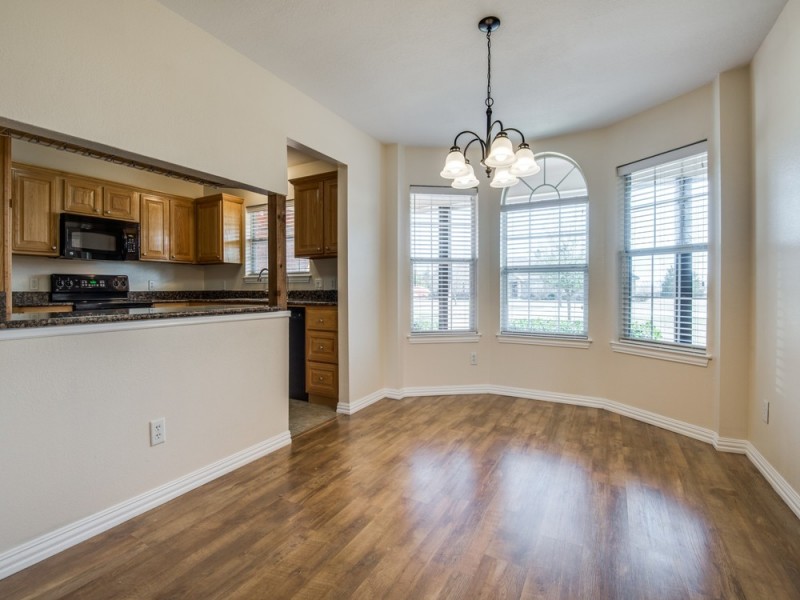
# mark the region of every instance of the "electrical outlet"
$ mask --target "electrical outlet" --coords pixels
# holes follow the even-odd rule
[[[763,400],[762,399],[761,415],[761,419],[764,423],[769,424],[769,408],[770,404],[769,401]]]
[[[29,289],[32,290],[38,290],[39,288],[39,281],[38,277],[34,276],[31,276],[29,280]]]
[[[323,280],[320,278],[316,278],[315,281],[315,289],[319,290],[323,289]]]
[[[470,364],[474,366],[478,364],[478,359],[477,352],[471,352],[470,355]]]
[[[333,290],[337,289],[337,279],[336,277],[332,277],[331,280],[331,289]]]
[[[156,282],[153,280],[148,280],[148,290],[150,291],[154,291]]]
[[[152,446],[164,443],[166,439],[165,418],[160,418],[155,420],[150,421],[150,445]]]

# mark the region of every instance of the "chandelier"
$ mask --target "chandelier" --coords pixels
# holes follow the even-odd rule
[[[540,168],[522,132],[515,128],[505,127],[500,120],[492,121],[492,108],[494,101],[491,95],[491,34],[499,28],[500,20],[496,17],[490,16],[482,19],[478,24],[479,31],[486,33],[487,45],[487,64],[486,133],[484,139],[472,131],[466,130],[457,134],[446,158],[444,168],[440,174],[444,178],[453,180],[451,186],[458,189],[466,189],[478,186],[479,182],[469,161],[465,156],[471,145],[477,142],[481,150],[481,158],[480,163],[485,169],[488,178],[494,168],[494,176],[490,183],[490,187],[501,188],[513,186],[518,182],[520,177],[525,177],[538,173]],[[509,137],[510,131],[518,134],[522,140],[515,152]],[[462,153],[458,143],[461,136],[471,136]],[[492,132],[497,128],[493,137]]]

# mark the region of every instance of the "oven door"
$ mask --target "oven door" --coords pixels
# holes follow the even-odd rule
[[[89,260],[139,260],[139,225],[135,223],[130,223],[99,218],[79,216],[62,213],[60,217],[60,255],[65,258],[69,258]]]

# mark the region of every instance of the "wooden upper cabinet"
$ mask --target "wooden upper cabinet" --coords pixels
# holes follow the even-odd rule
[[[195,258],[195,205],[191,199],[141,193],[141,245],[140,260],[194,263]]]
[[[69,176],[64,178],[63,183],[63,207],[65,212],[77,213],[101,216],[103,204],[103,187],[101,183],[95,180]]]
[[[222,193],[201,198],[196,201],[197,239],[197,262],[205,264],[224,263],[242,264],[244,256],[244,214],[243,199],[227,194]]]
[[[123,186],[105,185],[103,188],[103,216],[108,218],[139,222],[139,191],[131,187]]]
[[[326,256],[336,256],[338,251],[338,233],[337,229],[338,225],[338,180],[325,180],[323,184],[324,213],[323,217],[324,235],[324,251]]]
[[[186,262],[191,263],[195,261],[196,253],[196,245],[195,241],[196,235],[195,204],[191,199],[171,198],[169,203],[170,209],[170,225],[169,229],[170,251],[170,260],[174,262]]]
[[[150,194],[141,194],[141,207],[140,236],[141,240],[140,261],[164,261],[169,260],[169,248],[170,214],[168,198]]]
[[[294,179],[290,181],[294,188],[295,224],[295,256],[313,258],[336,257],[338,248],[337,221],[337,201],[338,185],[336,171],[324,174]]]
[[[12,251],[18,253],[51,256],[58,256],[58,234],[57,229],[58,207],[58,177],[51,171],[29,167],[19,167],[12,170],[13,191],[12,198]]]
[[[115,184],[95,179],[68,174],[63,177],[63,212],[84,214],[113,219],[139,222],[140,203],[139,198],[139,191],[132,187]]]

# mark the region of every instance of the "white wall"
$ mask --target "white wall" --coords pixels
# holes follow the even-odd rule
[[[339,286],[342,347],[350,350],[340,366],[343,392],[357,399],[382,388],[383,353],[379,326],[386,315],[373,291],[383,283],[382,230],[382,156],[380,144],[317,103],[153,0],[122,3],[91,0],[57,3],[41,0],[12,0],[3,4],[3,17],[0,21],[0,76],[7,84],[0,98],[0,116],[223,177],[282,194],[287,194],[287,139],[317,151],[341,164],[340,215]]]
[[[750,440],[761,453],[796,490],[800,490],[800,386],[800,317],[800,204],[797,199],[800,185],[800,77],[800,0],[790,0],[754,59],[752,68],[755,183],[754,321],[753,382],[748,418]],[[770,402],[770,421],[767,425],[759,419],[762,399]]]
[[[161,326],[124,331],[86,333],[16,340],[3,339],[12,331],[0,332],[0,414],[0,458],[3,486],[0,503],[3,525],[0,529],[0,555],[18,545],[99,512],[288,431],[288,312],[267,317],[219,323],[193,324],[191,319],[173,319],[173,326]],[[149,446],[149,420],[165,417],[167,442],[158,446]]]
[[[748,95],[746,69],[744,74],[725,75],[726,86],[709,85],[604,129],[533,142],[534,152],[552,151],[565,154],[578,162],[587,180],[590,202],[589,335],[592,341],[589,349],[564,348],[499,343],[495,337],[499,330],[499,191],[490,188],[484,177],[479,188],[478,328],[481,335],[478,343],[414,344],[406,339],[409,329],[409,267],[405,258],[408,254],[408,185],[447,185],[438,175],[447,149],[408,148],[392,157],[400,172],[395,217],[387,228],[398,228],[396,285],[399,317],[394,343],[401,358],[387,376],[387,381],[399,381],[398,388],[445,387],[464,385],[492,385],[555,393],[595,397],[618,402],[727,435],[744,436],[743,419],[746,396],[737,398],[732,409],[720,390],[717,368],[723,344],[712,337],[708,347],[713,360],[708,368],[612,352],[609,342],[617,338],[618,318],[617,258],[620,246],[618,229],[620,208],[617,166],[708,138],[711,175],[733,187],[738,183],[749,187],[749,176],[727,171],[716,173],[721,135],[715,129],[721,101],[739,105],[738,94]],[[728,108],[723,124],[728,139],[749,141],[748,112]],[[711,243],[719,260],[729,271],[737,259],[737,252],[728,250],[742,241],[733,235],[725,239],[712,235]],[[747,192],[727,214],[737,227],[747,220]],[[719,278],[709,282],[717,303],[709,308],[712,321],[720,310]],[[711,187],[711,212],[716,214],[725,199],[720,200],[721,185]],[[749,312],[746,306],[729,309],[747,327]],[[720,414],[733,415],[734,426],[722,431]],[[478,366],[469,366],[471,351],[478,351]],[[741,368],[736,361],[728,372]],[[750,249],[744,239],[744,255]],[[747,288],[744,283],[729,289]],[[727,86],[728,78],[736,82]]]

